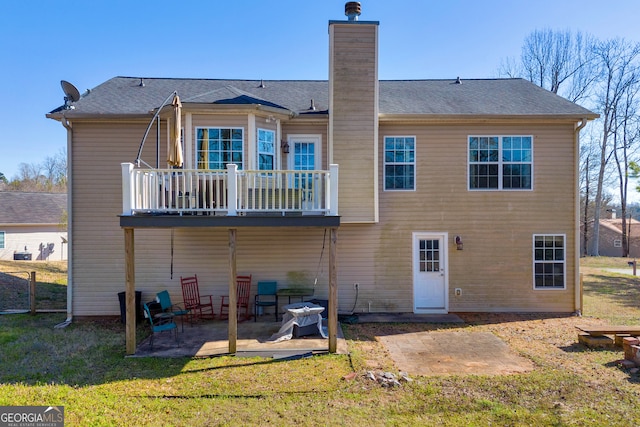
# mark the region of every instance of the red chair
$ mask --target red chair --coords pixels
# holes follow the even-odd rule
[[[237,314],[239,319],[241,310],[244,309],[244,320],[248,319],[250,318],[249,311],[249,303],[252,277],[251,275],[245,276],[238,275],[236,279],[237,287]],[[221,296],[221,302],[220,315],[225,317],[228,316],[229,310],[229,296]]]
[[[211,295],[200,296],[197,275],[190,277],[180,277],[184,304],[186,310],[189,310],[189,315],[191,319],[214,319],[214,312]]]

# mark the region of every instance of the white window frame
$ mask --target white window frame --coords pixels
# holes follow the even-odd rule
[[[256,134],[256,170],[277,170],[277,153],[278,147],[276,135],[276,131],[272,130],[273,129],[258,128]],[[273,134],[273,152],[265,152],[260,150],[261,143],[260,136],[261,132],[267,132]],[[268,155],[272,156],[273,160],[273,169],[260,169],[260,155]]]
[[[613,247],[618,248],[622,248],[622,240],[620,239],[614,239],[613,243]]]
[[[383,191],[391,191],[395,192],[402,191],[411,191],[415,192],[417,187],[417,166],[416,162],[417,156],[417,137],[414,135],[385,135],[383,138],[383,154],[382,152],[383,160]],[[413,161],[409,162],[386,162],[386,143],[388,138],[394,138],[413,139]],[[386,183],[386,170],[388,165],[407,165],[413,167],[413,188],[387,188]]]
[[[205,129],[210,130],[214,129],[221,130],[229,130],[232,132],[235,130],[239,130],[242,135],[242,147],[241,151],[242,160],[239,164],[235,162],[231,161],[221,166],[221,170],[226,169],[226,164],[233,163],[238,165],[238,169],[241,170],[245,169],[246,158],[245,147],[245,130],[243,127],[225,126],[200,126],[195,128],[195,149],[194,164],[196,169],[199,169],[199,165],[198,156],[200,152],[198,148],[198,137],[199,131]],[[209,161],[207,156],[207,165],[209,165]],[[208,147],[208,153],[212,150]],[[230,150],[232,154],[235,150]]]
[[[501,135],[468,135],[466,147],[467,153],[467,185],[468,191],[533,191],[534,187],[534,135],[507,134]],[[495,162],[487,162],[471,161],[471,155],[470,150],[471,138],[498,138],[498,160]],[[503,160],[503,144],[504,138],[530,138],[531,142],[531,161],[522,161],[516,162]],[[531,182],[530,188],[503,188],[503,167],[507,164],[512,164],[529,165],[531,170],[530,178]],[[471,175],[470,170],[472,165],[485,165],[498,164],[498,188],[471,188]]]
[[[533,289],[537,291],[548,291],[567,290],[567,251],[568,247],[566,234],[561,234],[533,234],[532,241],[532,259],[533,267],[532,271],[533,277]],[[563,241],[563,259],[560,261],[555,259],[551,260],[536,260],[536,237],[551,237],[553,238],[562,237]],[[536,266],[538,263],[545,264],[562,264],[563,272],[562,276],[563,278],[563,287],[551,286],[546,287],[544,286],[536,286]]]

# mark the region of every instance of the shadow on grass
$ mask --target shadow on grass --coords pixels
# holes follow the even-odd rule
[[[589,347],[581,343],[577,342],[567,346],[563,346],[557,347],[561,350],[567,353],[574,353],[595,352],[610,352],[613,350],[617,350],[616,348],[594,347]]]
[[[6,384],[66,384],[72,386],[93,385],[136,378],[161,378],[179,374],[190,359],[182,358],[160,360],[147,358],[143,359],[124,359],[125,341],[124,326],[118,321],[92,321],[73,323],[65,328],[57,329],[53,327],[65,320],[65,314],[40,314],[33,316],[26,314],[0,315],[0,362],[3,368],[0,372],[0,382]],[[137,329],[138,336],[143,337],[149,333],[140,324]]]
[[[52,384],[62,384],[78,387],[125,381],[133,379],[161,379],[175,376],[263,366],[272,366],[293,360],[311,358],[311,353],[280,358],[242,357],[226,354],[217,355],[207,358],[177,357],[125,357],[125,326],[117,319],[83,320],[74,322],[67,327],[58,329],[54,326],[64,321],[64,314],[40,314],[33,316],[26,314],[0,315],[0,363],[3,368],[0,372],[0,383],[33,385]],[[141,321],[135,328],[139,343],[151,334],[146,323]]]
[[[616,361],[612,361],[603,365],[609,368],[616,368],[628,375],[627,382],[634,384],[640,384],[640,377],[639,372],[634,372],[633,368],[626,368]]]
[[[622,308],[632,308],[637,309],[640,298],[640,282],[638,278],[619,275],[609,276],[611,275],[599,275],[591,275],[589,280],[585,280],[584,285],[584,292],[594,295],[600,295],[605,296],[610,299]]]
[[[0,272],[0,311],[19,310],[29,310],[30,274],[28,271],[18,271],[16,272]],[[40,279],[38,275],[36,275],[35,301],[36,305],[36,310],[66,310],[67,286],[59,283],[48,282]]]

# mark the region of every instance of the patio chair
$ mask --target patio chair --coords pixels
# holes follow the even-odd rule
[[[199,290],[197,275],[189,277],[180,277],[185,308],[189,313],[188,315],[191,321],[195,319],[214,319],[214,312],[211,295],[207,295],[201,296]]]
[[[171,300],[170,295],[166,289],[156,294],[156,300],[160,305],[162,312],[156,315],[157,316],[167,315],[174,316],[179,316],[181,320],[182,331],[184,332],[184,316],[189,314],[189,310],[183,308],[177,305],[173,304]]]
[[[147,303],[145,303],[143,307],[144,307],[144,314],[145,318],[148,318],[152,329],[152,334],[150,338],[150,346],[153,350],[153,346],[154,338],[155,334],[167,331],[174,331],[175,340],[179,345],[177,326],[173,319],[173,316],[154,316],[151,311]]]
[[[237,289],[237,315],[239,319],[241,310],[244,309],[244,321],[250,317],[249,312],[249,301],[252,277],[251,275],[245,276],[240,275],[236,277]],[[229,296],[221,296],[221,306],[220,313],[221,317],[228,316],[229,310]]]
[[[265,307],[274,306],[275,317],[275,321],[278,322],[278,306],[277,283],[276,281],[260,281],[257,285],[257,293],[254,298],[254,321],[257,321],[258,311],[258,307]]]

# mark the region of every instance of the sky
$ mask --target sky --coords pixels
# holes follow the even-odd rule
[[[180,2],[165,0],[18,0],[4,3],[0,11],[0,76],[4,102],[0,103],[0,171],[10,180],[17,175],[20,163],[38,164],[66,149],[66,131],[60,123],[44,116],[64,103],[60,80],[69,81],[82,93],[116,76],[233,79],[267,79],[326,80],[328,75],[328,20],[345,20],[343,0],[184,0]],[[610,7],[600,0],[403,0],[362,0],[361,21],[379,21],[379,79],[497,78],[500,64],[508,58],[518,58],[524,39],[535,29],[582,31],[603,40],[617,37],[640,43],[640,6],[636,0],[618,0]]]

